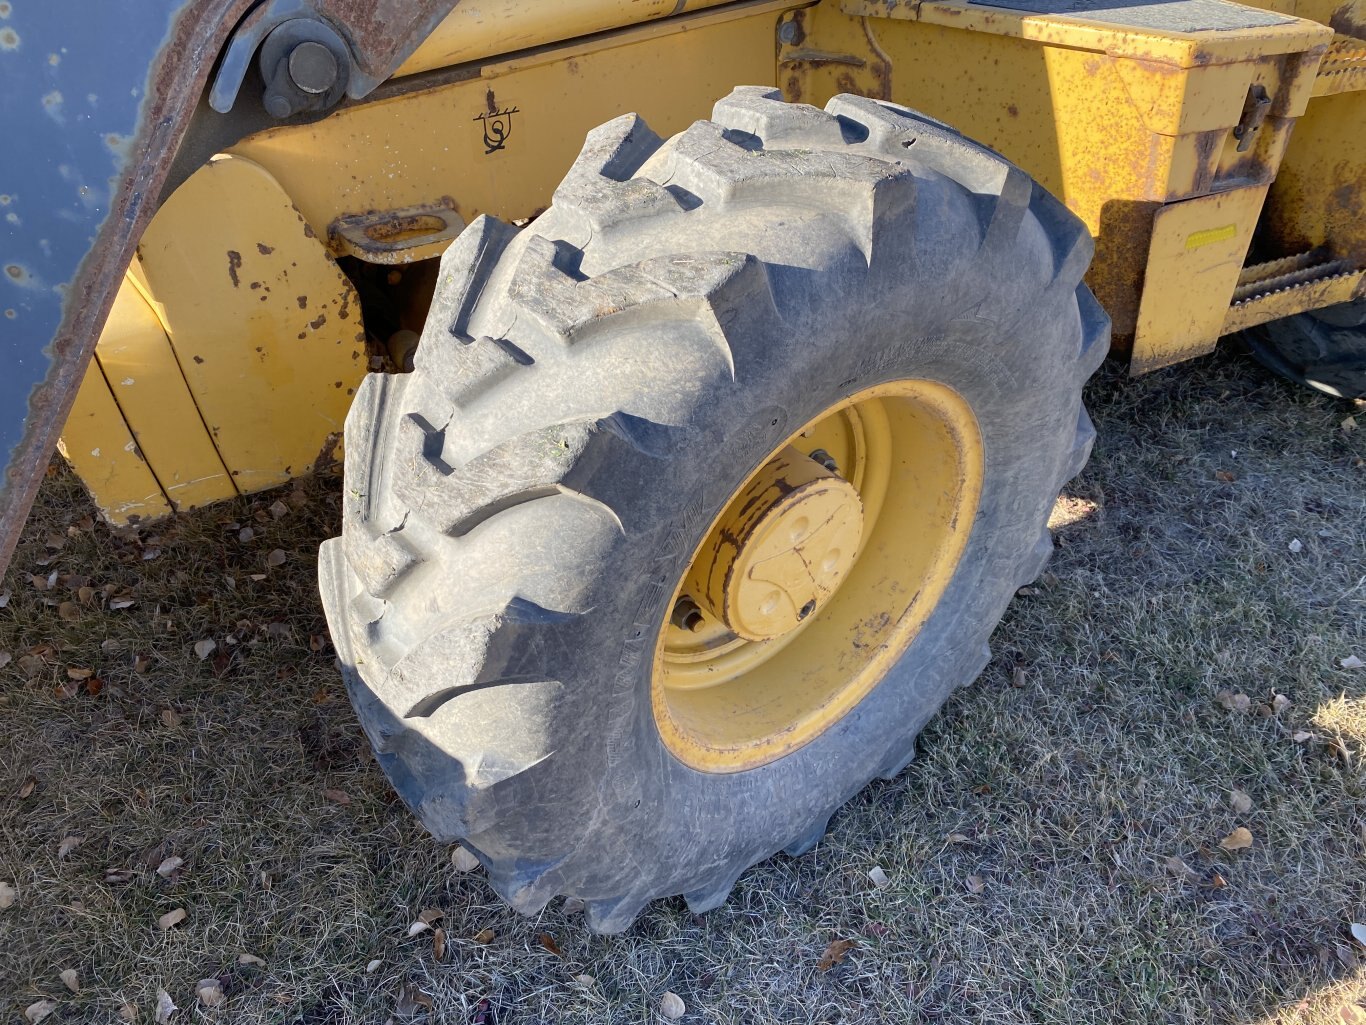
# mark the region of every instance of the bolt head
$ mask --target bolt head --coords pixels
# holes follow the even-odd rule
[[[294,47],[289,53],[287,65],[290,79],[302,91],[316,95],[328,91],[336,82],[339,70],[336,58],[328,47],[316,41],[305,41]]]

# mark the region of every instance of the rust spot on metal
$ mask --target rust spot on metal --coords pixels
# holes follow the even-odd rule
[[[493,89],[489,88],[486,92],[486,104],[489,115],[498,114],[498,106]]]
[[[1017,105],[1012,103],[1007,106],[1006,110],[1008,115],[1013,118],[1017,118],[1019,115],[1019,110]]]
[[[315,232],[309,224],[305,221],[304,226],[304,233],[305,237],[312,239],[317,237]]]
[[[307,295],[300,295],[295,298],[301,310],[307,309],[308,303]]]
[[[258,242],[256,245],[258,252],[262,255],[269,255],[274,252],[274,248],[262,242]]]
[[[309,322],[309,326],[314,330],[320,329],[326,322],[326,313],[320,313],[315,319]]]
[[[197,364],[203,364],[205,361],[203,357],[198,355],[193,355],[192,357],[193,361]]]
[[[242,257],[239,251],[229,250],[227,252],[229,274],[234,288],[241,286],[238,272],[242,265]]]

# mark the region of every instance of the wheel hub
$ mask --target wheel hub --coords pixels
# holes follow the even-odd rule
[[[856,561],[863,530],[863,507],[856,487],[829,467],[789,445],[762,467],[726,509],[695,562],[685,589],[702,609],[725,624],[735,635],[750,641],[770,640],[788,633],[818,610],[839,586]]]

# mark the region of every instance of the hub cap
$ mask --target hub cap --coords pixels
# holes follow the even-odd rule
[[[860,702],[900,659],[940,600],[967,543],[981,491],[983,464],[981,436],[970,407],[953,389],[929,381],[907,380],[870,388],[824,411],[773,451],[730,498],[697,547],[675,593],[670,613],[660,632],[654,659],[651,703],[662,740],[677,758],[696,769],[717,772],[741,771],[777,759],[821,735]]]

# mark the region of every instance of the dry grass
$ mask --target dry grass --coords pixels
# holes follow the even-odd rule
[[[40,997],[60,1001],[52,1021],[115,1022],[125,999],[148,1022],[161,987],[194,1019],[196,981],[219,975],[228,994],[221,1022],[384,1022],[401,986],[416,985],[435,999],[430,1021],[466,1023],[486,998],[501,1022],[650,1022],[666,989],[683,996],[691,1022],[1344,1022],[1342,1007],[1366,999],[1366,977],[1345,925],[1366,919],[1366,670],[1342,670],[1337,660],[1366,650],[1366,430],[1343,431],[1344,406],[1285,386],[1248,363],[1223,355],[1131,383],[1108,369],[1090,388],[1101,439],[1095,460],[1058,508],[1060,550],[1044,583],[1015,602],[994,640],[997,656],[977,687],[960,692],[922,737],[920,758],[899,780],[867,787],[809,856],[775,859],[747,873],[724,908],[697,920],[677,901],[657,902],[626,937],[594,938],[558,907],[529,922],[502,908],[477,874],[458,875],[394,800],[354,725],[331,660],[313,580],[313,550],[336,526],[336,480],[303,483],[298,506],[277,521],[267,508],[288,491],[211,509],[134,537],[81,527],[90,506],[67,473],[50,477],[5,585],[14,595],[0,614],[0,650],[15,657],[0,673],[0,878],[17,886],[18,903],[0,913],[0,1020],[15,1021]],[[407,926],[423,908],[443,908],[452,950],[436,964],[430,934],[407,938]],[[81,604],[76,578],[131,589],[136,604],[116,611]],[[837,937],[858,940],[841,964],[819,972],[821,952]],[[1229,854],[1217,844],[1239,824],[1254,834],[1252,848]],[[103,686],[68,680],[67,667],[92,668]],[[1219,691],[1248,695],[1248,711],[1222,707]],[[156,918],[178,907],[188,918],[163,934]],[[169,880],[154,870],[170,854],[185,860]],[[1277,714],[1258,713],[1276,692],[1293,702]],[[1251,796],[1249,813],[1229,807],[1233,787]],[[68,994],[58,976],[75,968],[82,992]],[[219,650],[201,662],[192,645],[207,637]],[[876,864],[891,877],[880,891],[866,877]],[[57,850],[67,835],[84,838],[64,859]],[[105,882],[109,869],[132,870],[128,882]],[[542,948],[540,934],[553,935],[563,959]],[[53,592],[31,584],[57,571]]]

